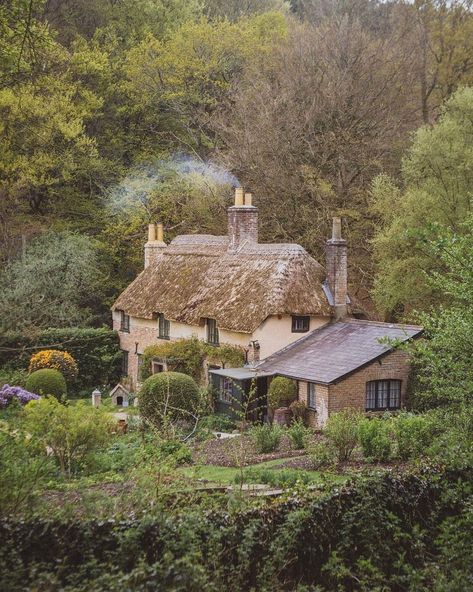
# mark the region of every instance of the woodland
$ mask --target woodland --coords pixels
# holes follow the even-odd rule
[[[377,2],[370,0],[100,0],[11,0],[0,5],[0,259],[2,283],[0,330],[36,332],[48,327],[97,326],[109,322],[109,305],[142,267],[146,223],[162,220],[167,242],[179,233],[221,233],[234,184],[240,184],[252,191],[260,211],[262,241],[298,242],[321,262],[332,215],[342,215],[350,250],[350,292],[356,307],[373,317],[396,321],[443,303],[445,298],[431,287],[429,277],[442,268],[425,245],[450,231],[465,236],[473,184],[472,135],[473,24],[470,1]]]

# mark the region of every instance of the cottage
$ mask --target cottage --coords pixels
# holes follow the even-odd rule
[[[340,219],[335,220],[333,237],[327,244],[328,273],[298,244],[263,244],[258,242],[258,210],[253,204],[251,195],[238,188],[235,192],[235,204],[228,209],[228,233],[224,236],[198,235],[178,235],[168,246],[164,241],[162,225],[150,224],[148,240],[145,246],[145,269],[125,290],[113,305],[113,327],[119,331],[121,348],[123,352],[123,374],[129,377],[132,387],[137,385],[142,354],[145,348],[162,340],[173,340],[195,336],[213,345],[228,344],[240,347],[245,353],[247,365],[254,365],[311,331],[338,317],[346,316],[349,303],[346,282],[346,242],[340,237]],[[166,360],[155,360],[154,371],[166,370]]]
[[[228,344],[240,347],[244,351],[246,363],[243,368],[208,368],[209,379],[218,391],[218,410],[233,411],[257,384],[259,401],[265,398],[270,379],[278,374],[297,380],[299,397],[307,403],[309,421],[314,425],[322,426],[330,413],[348,406],[370,411],[399,408],[405,400],[410,361],[402,350],[393,350],[389,343],[391,339],[403,341],[419,336],[422,328],[410,325],[395,325],[352,318],[351,304],[347,289],[347,245],[341,234],[341,218],[333,218],[332,237],[326,242],[326,264],[325,269],[298,244],[263,244],[258,241],[258,211],[252,202],[252,196],[237,187],[234,205],[228,209],[228,230],[225,236],[195,235],[178,235],[168,246],[164,241],[162,225],[151,224],[145,250],[145,269],[119,297],[113,306],[114,328],[118,330],[124,358],[123,373],[134,387],[138,383],[141,357],[145,348],[162,340],[173,340],[195,336],[213,345]],[[154,360],[152,372],[166,371],[166,360]],[[253,410],[256,417],[265,417],[264,403]]]

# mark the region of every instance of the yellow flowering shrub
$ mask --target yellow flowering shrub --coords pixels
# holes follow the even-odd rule
[[[29,366],[29,372],[31,373],[37,370],[48,368],[58,370],[64,377],[68,381],[74,380],[78,375],[78,366],[74,359],[68,352],[56,350],[42,350],[32,355]]]

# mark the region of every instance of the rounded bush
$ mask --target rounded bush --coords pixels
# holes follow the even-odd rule
[[[62,374],[58,370],[50,369],[42,369],[34,372],[29,375],[26,384],[26,390],[41,395],[52,395],[59,399],[65,398],[67,391],[66,382]]]
[[[195,413],[199,403],[199,388],[196,382],[188,375],[176,372],[162,372],[151,376],[145,380],[139,392],[140,410],[141,415],[151,423],[157,426],[161,425],[164,420],[190,419],[190,413]]]
[[[268,404],[270,408],[275,409],[288,406],[296,399],[297,390],[295,382],[289,378],[278,376],[271,381],[268,391]]]
[[[41,350],[33,355],[30,360],[29,371],[31,373],[44,368],[54,369],[60,372],[67,381],[71,381],[77,378],[78,374],[78,367],[73,357],[68,352],[57,350]]]

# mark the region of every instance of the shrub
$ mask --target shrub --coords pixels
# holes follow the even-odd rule
[[[251,468],[246,470],[241,474],[237,474],[234,479],[234,483],[260,483],[282,488],[293,487],[298,483],[302,483],[308,485],[314,481],[314,476],[305,471],[297,469],[282,469],[278,470],[267,468]]]
[[[428,448],[432,443],[434,439],[436,427],[434,423],[430,417],[426,415],[417,415],[406,413],[398,416],[395,425],[395,433],[397,444],[397,454],[401,459],[406,460],[419,457],[425,454]]]
[[[233,419],[229,416],[225,414],[221,413],[214,414],[202,417],[199,422],[199,427],[204,428],[215,431],[227,432],[231,431],[235,429],[236,425]]]
[[[292,412],[295,419],[303,421],[305,417],[306,407],[306,403],[302,400],[295,400],[289,406]]]
[[[163,423],[168,420],[173,421],[177,419],[188,419],[198,411],[200,396],[199,389],[195,381],[188,375],[176,372],[163,372],[154,375],[145,380],[139,393],[140,413],[149,422],[157,427],[161,427]]]
[[[388,421],[378,418],[369,419],[365,418],[360,422],[359,431],[360,442],[363,454],[366,459],[376,461],[387,461],[391,457],[392,451],[392,443],[390,431],[390,425]]]
[[[360,412],[351,409],[347,409],[330,415],[326,423],[325,433],[331,446],[335,449],[339,461],[341,462],[349,460],[359,441],[359,431],[358,427],[363,416]]]
[[[334,464],[336,459],[336,455],[334,449],[325,442],[319,441],[310,446],[308,452],[314,468],[316,470],[328,467]]]
[[[46,349],[67,350],[75,360],[80,370],[80,374],[69,387],[70,392],[80,392],[90,394],[93,389],[100,385],[114,385],[120,378],[122,355],[119,345],[118,333],[107,328],[74,328],[48,329],[35,334],[9,333],[0,335],[0,364],[3,368],[2,375],[7,367],[9,371],[16,370],[22,370],[28,367],[31,349]],[[25,386],[25,384],[10,378],[4,382]]]
[[[0,386],[6,385],[12,385],[19,386],[24,388],[28,377],[28,373],[25,370],[7,369],[4,368],[0,370]]]
[[[67,391],[65,379],[59,371],[52,369],[42,369],[36,371],[29,375],[26,384],[26,388],[28,391],[36,393],[40,395],[52,395],[59,399],[65,398]]]
[[[29,366],[29,374],[41,369],[48,368],[58,370],[63,375],[67,382],[73,381],[78,375],[78,367],[73,357],[67,351],[53,350],[42,350],[32,355]]]
[[[187,445],[183,442],[179,440],[168,440],[161,443],[158,447],[158,453],[160,456],[165,458],[170,457],[175,461],[176,465],[186,464],[192,462],[192,455],[191,451]]]
[[[254,443],[258,453],[267,453],[275,451],[279,446],[283,433],[283,429],[276,425],[263,424],[252,426],[249,432],[250,436]]]
[[[287,434],[290,440],[293,447],[297,450],[299,450],[305,447],[305,442],[307,437],[310,433],[309,429],[305,427],[301,420],[296,420],[287,430]]]
[[[86,402],[80,401],[75,405],[63,405],[53,397],[48,397],[28,403],[25,408],[25,428],[42,446],[44,454],[48,448],[58,463],[63,474],[70,474],[88,454],[107,442],[115,422],[109,414],[104,410],[91,407]]]
[[[30,392],[17,386],[11,386],[7,384],[0,387],[0,409],[5,407],[15,400],[24,405],[28,403],[29,401],[41,398],[36,394]]]
[[[295,399],[297,391],[295,382],[287,377],[277,376],[271,381],[268,392],[268,405],[273,409],[288,406]]]

